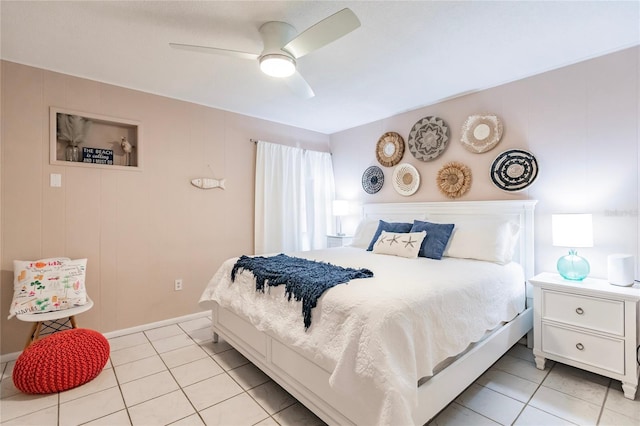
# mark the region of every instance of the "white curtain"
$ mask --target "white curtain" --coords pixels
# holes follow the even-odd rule
[[[287,251],[301,251],[326,247],[326,236],[332,225],[331,203],[334,198],[334,178],[330,154],[259,141],[257,145],[255,193],[255,254],[273,253]]]

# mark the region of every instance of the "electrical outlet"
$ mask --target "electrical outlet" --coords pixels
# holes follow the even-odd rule
[[[183,280],[181,279],[176,279],[174,282],[174,289],[175,291],[179,291],[183,289]]]

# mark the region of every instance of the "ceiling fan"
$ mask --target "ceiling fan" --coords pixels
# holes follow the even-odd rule
[[[287,83],[294,93],[305,98],[310,98],[315,95],[310,86],[296,70],[296,60],[342,37],[358,28],[361,24],[356,15],[350,9],[346,8],[318,22],[303,32],[298,34],[293,26],[285,22],[273,21],[264,23],[259,29],[263,42],[263,49],[260,54],[203,46],[174,43],[168,43],[171,47],[179,49],[238,57],[244,59],[258,60],[262,71],[271,77],[286,78]]]

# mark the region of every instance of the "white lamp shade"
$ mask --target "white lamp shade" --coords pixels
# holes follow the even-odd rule
[[[334,216],[345,216],[349,214],[349,202],[346,200],[334,200],[333,203],[332,208],[332,212]]]
[[[582,247],[593,247],[593,237],[592,214],[554,214],[552,217],[552,244],[555,246],[575,248]]]

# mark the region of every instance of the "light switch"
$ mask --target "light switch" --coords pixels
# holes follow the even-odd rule
[[[50,174],[50,186],[53,187],[61,187],[62,185],[62,178],[61,174],[52,174],[54,173]]]

